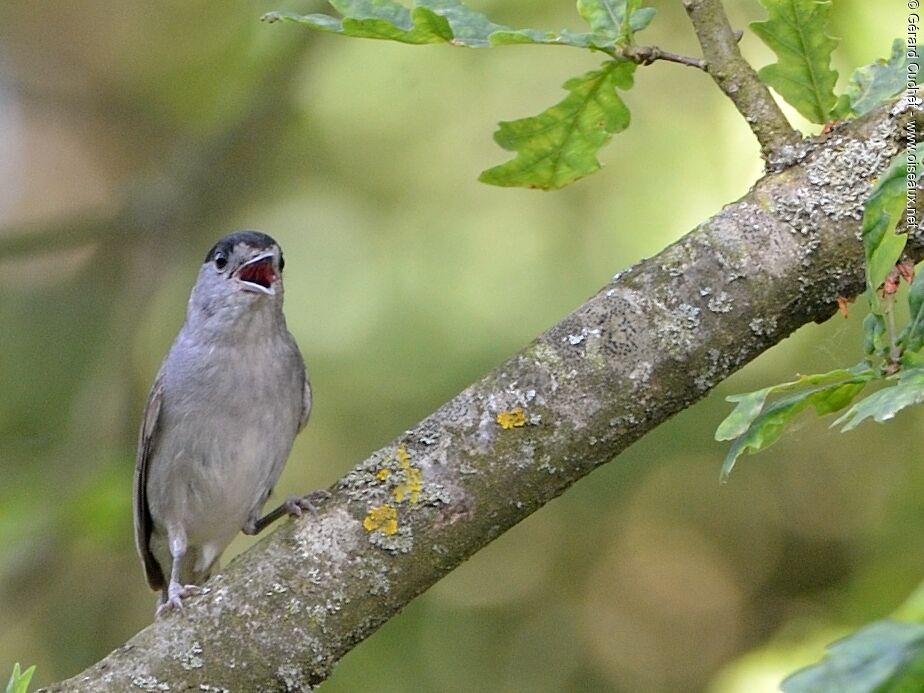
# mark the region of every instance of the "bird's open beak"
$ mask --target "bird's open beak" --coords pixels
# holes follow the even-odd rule
[[[244,264],[235,271],[234,275],[242,284],[245,290],[273,295],[275,294],[274,282],[279,278],[274,261],[274,253],[270,251],[257,256]]]

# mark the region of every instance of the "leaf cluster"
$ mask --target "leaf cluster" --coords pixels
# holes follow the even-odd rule
[[[838,96],[835,91],[839,73],[831,66],[832,54],[840,41],[828,34],[828,22],[832,5],[830,0],[759,0],[769,14],[766,20],[752,23],[749,28],[776,54],[777,62],[763,67],[757,74],[804,117],[814,123],[821,124],[863,115],[905,88],[908,58],[904,39],[896,39],[893,43],[890,57],[856,69],[850,78],[845,91]]]
[[[275,12],[264,15],[264,20],[296,23],[316,31],[356,38],[387,40],[414,45],[437,44],[471,48],[535,44],[564,46],[603,53],[609,58],[598,68],[564,82],[567,97],[537,115],[501,123],[493,138],[502,148],[515,154],[511,160],[483,171],[478,179],[491,185],[551,189],[561,188],[601,168],[597,153],[613,136],[629,127],[630,113],[620,94],[632,88],[635,65],[653,52],[632,52],[635,34],[646,28],[656,16],[654,8],[641,6],[641,0],[576,0],[576,10],[587,26],[587,31],[549,30],[504,25],[456,0],[414,0],[410,7],[393,0],[329,0],[337,15]],[[760,0],[768,12],[768,20],[751,24],[752,30],[777,54],[778,62],[763,68],[758,75],[807,118],[817,124],[864,114],[905,87],[905,42],[896,39],[889,59],[856,69],[843,95],[835,95],[838,74],[831,66],[831,54],[839,42],[826,33],[831,0]]]
[[[796,380],[729,397],[737,406],[717,429],[715,439],[734,441],[726,456],[721,475],[724,482],[741,454],[758,452],[773,444],[800,412],[813,407],[819,416],[845,411],[832,425],[848,432],[867,419],[881,422],[892,418],[905,407],[924,401],[924,274],[900,262],[908,234],[896,232],[901,215],[906,208],[909,162],[916,162],[924,152],[924,144],[898,155],[878,180],[865,205],[862,233],[866,261],[867,297],[871,311],[864,321],[865,359],[855,367],[801,377]],[[905,299],[910,317],[900,330],[897,325],[898,290],[903,279],[910,285]],[[878,385],[880,389],[857,401],[857,397],[871,385]],[[915,166],[910,178],[915,182],[920,172]]]
[[[655,14],[654,8],[641,8],[641,0],[577,0],[577,10],[590,29],[584,33],[568,30],[550,31],[502,25],[457,0],[418,0],[409,8],[393,0],[331,0],[330,5],[342,16],[336,17],[323,14],[300,15],[279,12],[267,14],[265,20],[294,22],[315,30],[352,37],[391,40],[409,44],[448,44],[452,46],[475,48],[530,44],[559,45],[602,52],[611,57],[600,68],[568,80],[563,86],[569,93],[564,99],[536,116],[501,123],[494,137],[502,148],[515,153],[512,160],[484,171],[479,180],[495,185],[549,189],[560,188],[600,168],[597,153],[613,135],[629,127],[630,113],[618,92],[632,88],[635,63],[621,54],[631,44],[634,34],[648,26]]]

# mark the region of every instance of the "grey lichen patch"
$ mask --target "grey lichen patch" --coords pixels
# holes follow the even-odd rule
[[[534,464],[535,446],[529,442],[520,446],[518,450],[519,454],[510,456],[510,464],[517,469],[524,469],[533,465]]]
[[[396,532],[390,534],[377,530],[369,533],[369,542],[373,545],[394,554],[404,554],[408,553],[413,549],[414,543],[414,536],[412,528],[407,524],[399,524]]]
[[[354,571],[360,583],[364,585],[370,594],[380,596],[388,594],[392,588],[392,581],[391,577],[396,569],[391,560],[378,554],[373,554],[365,557],[356,567]]]
[[[422,487],[417,505],[423,507],[435,507],[451,503],[461,492],[457,487],[438,481],[436,478],[430,479],[430,469],[425,469],[424,474],[425,482]]]
[[[388,594],[391,589],[391,582],[385,570],[375,570],[370,575],[368,580],[369,584],[369,593],[373,595],[380,596]]]
[[[710,298],[707,303],[707,308],[714,313],[725,313],[730,312],[733,308],[733,299],[727,292],[723,291],[718,294]]]
[[[827,142],[808,158],[803,167],[804,185],[782,185],[777,181],[767,188],[770,194],[764,197],[774,214],[801,233],[817,228],[824,221],[861,220],[864,203],[869,194],[875,177],[884,169],[899,150],[894,123],[883,119],[867,133],[867,137],[859,138],[838,132],[833,133]]]
[[[155,677],[150,675],[136,675],[131,680],[131,685],[135,688],[146,691],[169,691],[170,687],[167,683],[160,681]]]
[[[379,450],[358,466],[352,469],[346,476],[342,477],[337,486],[337,490],[345,493],[350,500],[364,504],[383,499],[385,492],[384,487],[377,481],[377,474],[382,468],[388,466],[393,458],[393,451]]]
[[[200,684],[197,689],[203,693],[230,693],[229,689],[222,687],[218,686],[214,686],[207,684]]]
[[[682,244],[675,244],[665,249],[659,256],[660,264],[660,269],[672,278],[677,278],[682,277],[695,262],[696,258],[696,251],[693,247]]]
[[[441,430],[434,420],[427,419],[419,429],[407,432],[412,441],[424,446],[433,446],[440,442]]]
[[[734,366],[734,359],[732,355],[718,349],[712,348],[707,351],[705,362],[700,367],[694,381],[697,392],[702,393],[707,391],[713,387],[722,379],[730,373]]]
[[[287,616],[296,616],[301,614],[304,609],[304,603],[299,599],[289,599],[285,605],[285,612]]]
[[[349,560],[349,553],[357,535],[359,525],[354,517],[343,507],[335,507],[321,515],[319,521],[300,523],[294,531],[295,549],[300,560],[310,563],[320,562],[323,567],[330,567],[333,574],[339,573]]]
[[[701,309],[688,303],[682,303],[670,312],[667,308],[661,307],[667,314],[664,320],[658,322],[657,328],[660,338],[660,342],[666,351],[677,354],[689,351],[694,343],[700,326],[700,315]]]
[[[809,140],[803,140],[796,142],[787,144],[776,150],[771,151],[767,157],[768,171],[773,172],[778,172],[788,167],[798,163],[805,159],[814,149],[814,143]]]
[[[336,614],[350,601],[342,586],[338,585],[332,590],[328,592],[328,596],[325,601],[311,604],[306,610],[306,614],[311,622],[319,626],[323,629],[329,616]]]
[[[541,471],[545,472],[550,475],[557,475],[565,471],[566,467],[563,465],[555,465],[548,459],[541,462],[537,467]]]
[[[177,656],[176,659],[182,668],[187,670],[200,669],[203,665],[202,652],[203,652],[201,644],[197,641],[193,641],[189,648]]]
[[[559,368],[564,360],[555,348],[548,344],[540,341],[535,344],[531,349],[533,358],[536,364],[547,370],[555,370]]]
[[[777,320],[775,316],[769,316],[765,318],[754,318],[749,323],[749,328],[755,335],[762,336],[768,336],[774,334],[777,328]]]
[[[286,691],[296,691],[311,690],[312,688],[301,668],[294,664],[286,663],[277,668],[275,675],[279,683],[281,683]]]
[[[677,311],[678,317],[686,329],[693,330],[697,328],[700,324],[699,320],[700,310],[698,307],[685,303],[680,305]]]
[[[609,367],[608,341],[602,335],[602,329],[598,327],[590,328],[584,327],[581,332],[583,344],[583,354],[588,363],[597,370],[605,369]]]
[[[577,346],[583,344],[588,337],[594,338],[593,337],[599,338],[601,330],[598,328],[589,328],[585,326],[578,331],[574,333],[566,335],[562,340],[571,346]]]

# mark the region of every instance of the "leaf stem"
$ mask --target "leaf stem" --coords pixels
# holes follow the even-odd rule
[[[802,137],[789,123],[767,88],[760,80],[753,68],[742,56],[738,47],[738,38],[732,29],[720,0],[683,0],[683,4],[693,25],[706,62],[706,70],[720,88],[730,99],[747,122],[760,144],[762,153],[770,170],[780,170],[797,161],[803,153]]]
[[[629,60],[638,64],[647,66],[659,60],[671,62],[693,67],[704,71],[708,70],[705,60],[686,56],[679,54],[663,50],[656,46],[627,46],[616,53]]]
[[[887,327],[889,338],[890,347],[889,360],[886,366],[886,372],[891,374],[897,371],[900,366],[900,361],[902,353],[897,342],[897,333],[894,312],[894,294],[886,297],[886,301],[887,305],[885,310]]]

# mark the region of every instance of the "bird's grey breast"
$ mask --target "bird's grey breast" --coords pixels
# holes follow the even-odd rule
[[[301,355],[288,333],[266,332],[258,339],[201,341],[183,329],[167,357],[159,441],[149,480],[152,514],[184,524],[192,542],[197,534],[208,540],[216,533],[238,532],[248,513],[275,484],[289,454],[298,428],[305,374]]]

